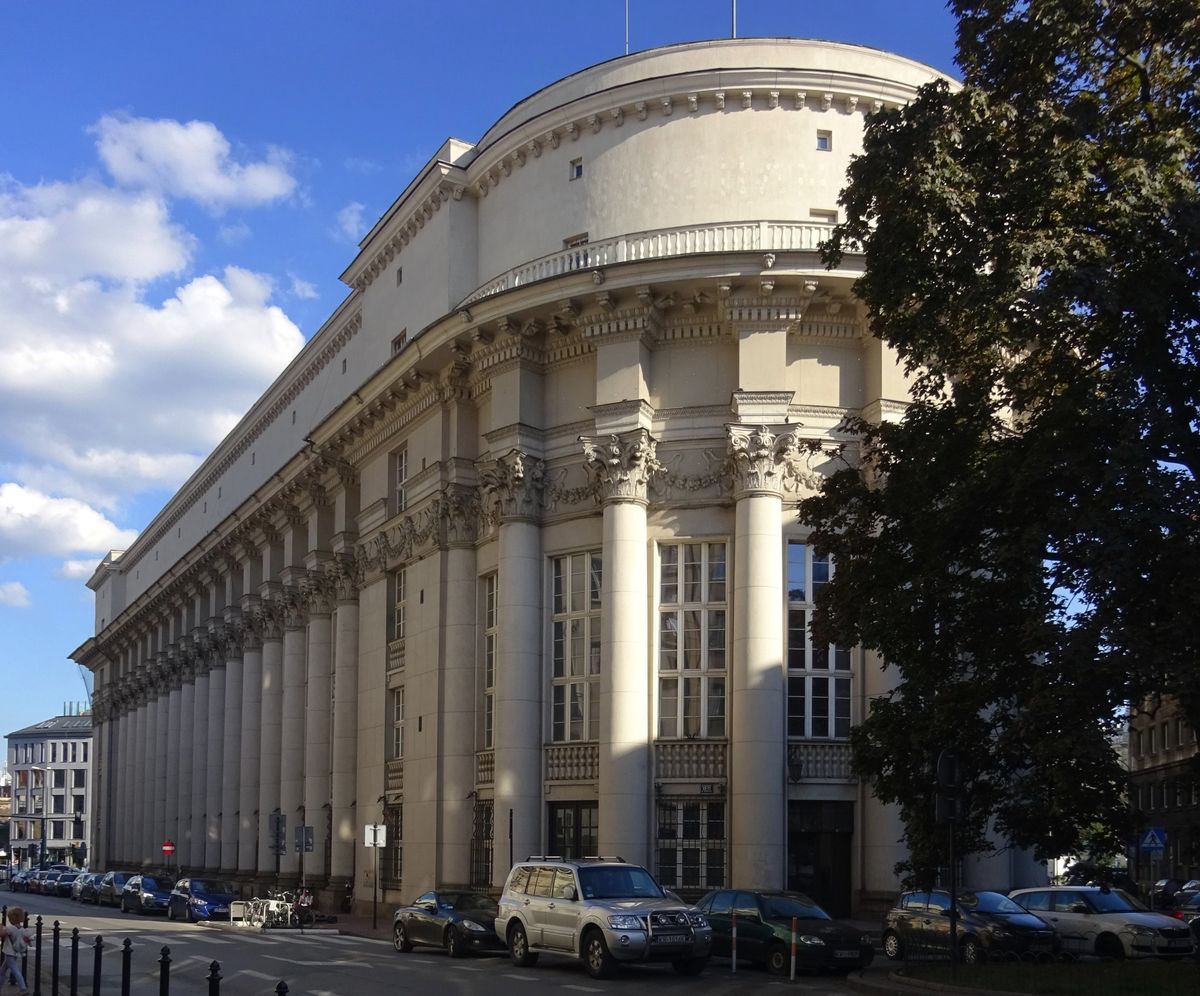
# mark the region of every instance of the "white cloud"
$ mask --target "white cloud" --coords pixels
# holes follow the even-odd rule
[[[303,300],[314,300],[320,297],[314,284],[308,281],[304,280],[293,274],[291,277],[291,292],[293,296]]]
[[[363,175],[367,175],[375,173],[381,170],[382,166],[377,162],[371,159],[363,157],[347,157],[344,161],[343,165],[347,171]]]
[[[10,582],[0,582],[0,605],[16,608],[28,608],[31,604],[30,595],[25,586],[19,582],[12,581]]]
[[[99,563],[98,559],[68,559],[63,562],[58,572],[59,577],[71,580],[85,580],[90,577]]]
[[[231,246],[243,243],[252,236],[252,230],[245,222],[240,221],[223,225],[218,228],[218,237],[223,244]]]
[[[12,482],[0,484],[0,546],[6,558],[35,554],[67,555],[83,552],[102,553],[110,549],[123,549],[133,542],[137,534],[135,530],[121,529],[99,512],[84,502],[71,498],[55,498]]]
[[[266,204],[290,196],[298,184],[290,171],[291,155],[284,150],[270,147],[263,161],[244,163],[233,160],[230,143],[213,123],[200,121],[180,122],[168,119],[157,120],[104,116],[91,130],[97,137],[98,154],[115,180],[125,186],[156,190],[213,206]]]
[[[336,216],[336,231],[339,235],[357,243],[364,233],[363,214],[366,206],[358,202],[351,202],[341,209]]]

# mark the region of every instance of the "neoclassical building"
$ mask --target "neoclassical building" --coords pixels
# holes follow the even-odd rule
[[[679,45],[623,57],[574,74],[518,102],[474,146],[450,139],[417,174],[367,236],[343,277],[351,292],[306,347],[127,550],[110,554],[92,575],[97,632],[72,656],[95,672],[96,865],[156,864],[168,838],[182,867],[251,881],[298,879],[369,900],[377,861],[384,899],[410,898],[438,883],[500,885],[512,861],[532,853],[617,854],[643,863],[685,895],[723,884],[805,889],[842,914],[894,889],[901,824],[850,772],[848,733],[887,681],[876,660],[855,648],[813,645],[808,625],[815,594],[837,568],[807,546],[794,506],[830,470],[843,416],[898,417],[907,387],[896,357],[872,336],[852,291],[859,260],[827,273],[816,249],[838,218],[838,195],[869,113],[906,102],[936,71],[892,54],[845,44],[786,39],[740,39]],[[378,855],[364,846],[364,825],[384,823],[389,841]],[[286,821],[286,851],[275,854],[272,815]],[[312,851],[296,853],[295,826],[312,827]]]

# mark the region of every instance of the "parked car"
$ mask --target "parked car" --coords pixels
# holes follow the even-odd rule
[[[957,950],[961,959],[968,964],[978,964],[990,958],[1015,957],[1049,961],[1059,953],[1060,943],[1051,924],[1000,893],[991,891],[963,891],[958,894]],[[893,961],[914,955],[950,956],[951,941],[950,895],[946,890],[904,892],[883,919],[882,942],[885,954]]]
[[[29,879],[33,874],[32,870],[24,869],[16,872],[9,878],[9,889],[13,892],[29,892]]]
[[[1193,941],[1200,949],[1200,891],[1192,893],[1185,901],[1177,906],[1176,910],[1172,911],[1172,917],[1180,920],[1189,926],[1193,936]]]
[[[98,889],[97,904],[102,905],[119,906],[124,886],[133,873],[124,871],[113,871],[105,872]]]
[[[1195,947],[1191,932],[1186,925],[1164,913],[1150,911],[1137,900],[1120,890],[1097,887],[1051,887],[1015,890],[1009,896],[1026,909],[1048,920],[1058,933],[1064,951],[1073,954],[1093,954],[1114,959],[1142,957],[1187,957],[1193,954]]]
[[[60,870],[55,869],[40,872],[37,881],[37,891],[43,895],[57,895],[57,880],[64,873]]]
[[[54,883],[54,894],[63,897],[71,898],[73,885],[79,876],[78,872],[72,870],[59,873]]]
[[[193,922],[204,920],[228,920],[230,916],[230,904],[237,896],[237,886],[231,882],[208,879],[182,879],[176,882],[170,894],[167,907],[167,919],[172,920],[180,918]]]
[[[1174,904],[1175,894],[1181,889],[1183,882],[1177,879],[1167,878],[1156,881],[1149,891],[1149,905],[1152,910],[1163,910],[1170,909]]]
[[[122,890],[120,904],[122,911],[127,913],[134,912],[141,914],[159,912],[166,912],[170,893],[169,888],[150,875],[134,875],[127,880]]]
[[[713,934],[703,913],[667,894],[645,868],[616,859],[583,859],[535,858],[513,865],[500,898],[494,930],[507,945],[513,963],[521,968],[534,965],[541,951],[578,956],[593,979],[610,977],[619,961],[670,961],[678,974],[695,976],[707,965]]]
[[[79,891],[79,900],[81,904],[91,902],[99,905],[99,886],[104,876],[103,872],[90,872],[80,876],[81,883]]]
[[[731,956],[733,918],[736,914],[738,958],[764,964],[772,974],[789,974],[792,922],[794,917],[797,922],[796,962],[798,970],[822,970],[847,971],[868,966],[874,958],[874,949],[866,935],[852,926],[835,921],[807,895],[791,892],[753,892],[724,889],[709,892],[696,904],[708,919],[712,930],[714,955]]]
[[[76,876],[71,888],[71,900],[82,902],[82,898],[84,893],[84,889],[93,875],[91,872],[83,871]]]
[[[409,906],[396,909],[393,915],[393,944],[397,951],[406,952],[411,950],[414,944],[425,944],[443,947],[450,958],[462,957],[473,951],[488,949],[504,949],[505,945],[494,930],[498,904],[485,894],[455,890],[436,890],[423,894]]]

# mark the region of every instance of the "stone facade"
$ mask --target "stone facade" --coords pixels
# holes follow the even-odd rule
[[[796,40],[732,40],[681,45],[620,58],[566,78],[517,104],[473,146],[449,140],[380,219],[343,277],[352,294],[127,552],[110,554],[93,575],[97,634],[73,655],[96,674],[97,849],[109,865],[154,862],[162,836],[175,839],[183,867],[262,881],[276,876],[370,896],[375,856],[363,847],[363,824],[387,822],[390,840],[379,862],[385,900],[408,899],[438,883],[501,884],[512,859],[543,852],[614,853],[645,863],[684,894],[723,884],[808,889],[840,913],[893,890],[900,824],[850,773],[847,733],[888,679],[859,649],[813,646],[807,625],[814,593],[834,568],[806,546],[794,508],[855,446],[838,428],[847,414],[896,418],[908,394],[897,359],[870,334],[852,290],[860,259],[826,272],[816,249],[834,222],[849,156],[860,150],[864,115],[905,101],[935,72],[897,56],[853,46]],[[287,852],[272,852],[271,814],[287,820]],[[312,826],[313,851],[295,853],[295,825]]]

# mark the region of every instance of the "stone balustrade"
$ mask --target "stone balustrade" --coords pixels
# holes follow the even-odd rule
[[[851,766],[852,752],[850,742],[838,741],[834,742],[794,742],[789,744],[787,750],[787,768],[789,780],[794,782],[827,781],[854,782]]]
[[[476,785],[491,785],[494,781],[494,751],[490,749],[477,752],[475,756],[476,760]]]
[[[385,792],[390,796],[403,794],[404,768],[404,763],[402,759],[388,759],[385,766]]]
[[[594,781],[598,779],[599,767],[598,745],[593,743],[571,743],[546,746],[546,778],[550,781]]]
[[[387,667],[388,671],[399,670],[403,669],[405,665],[405,639],[389,641],[387,649]]]
[[[662,741],[655,744],[656,776],[658,780],[680,779],[693,780],[712,780],[725,778],[727,773],[727,745],[725,741],[701,740],[683,741]]]

